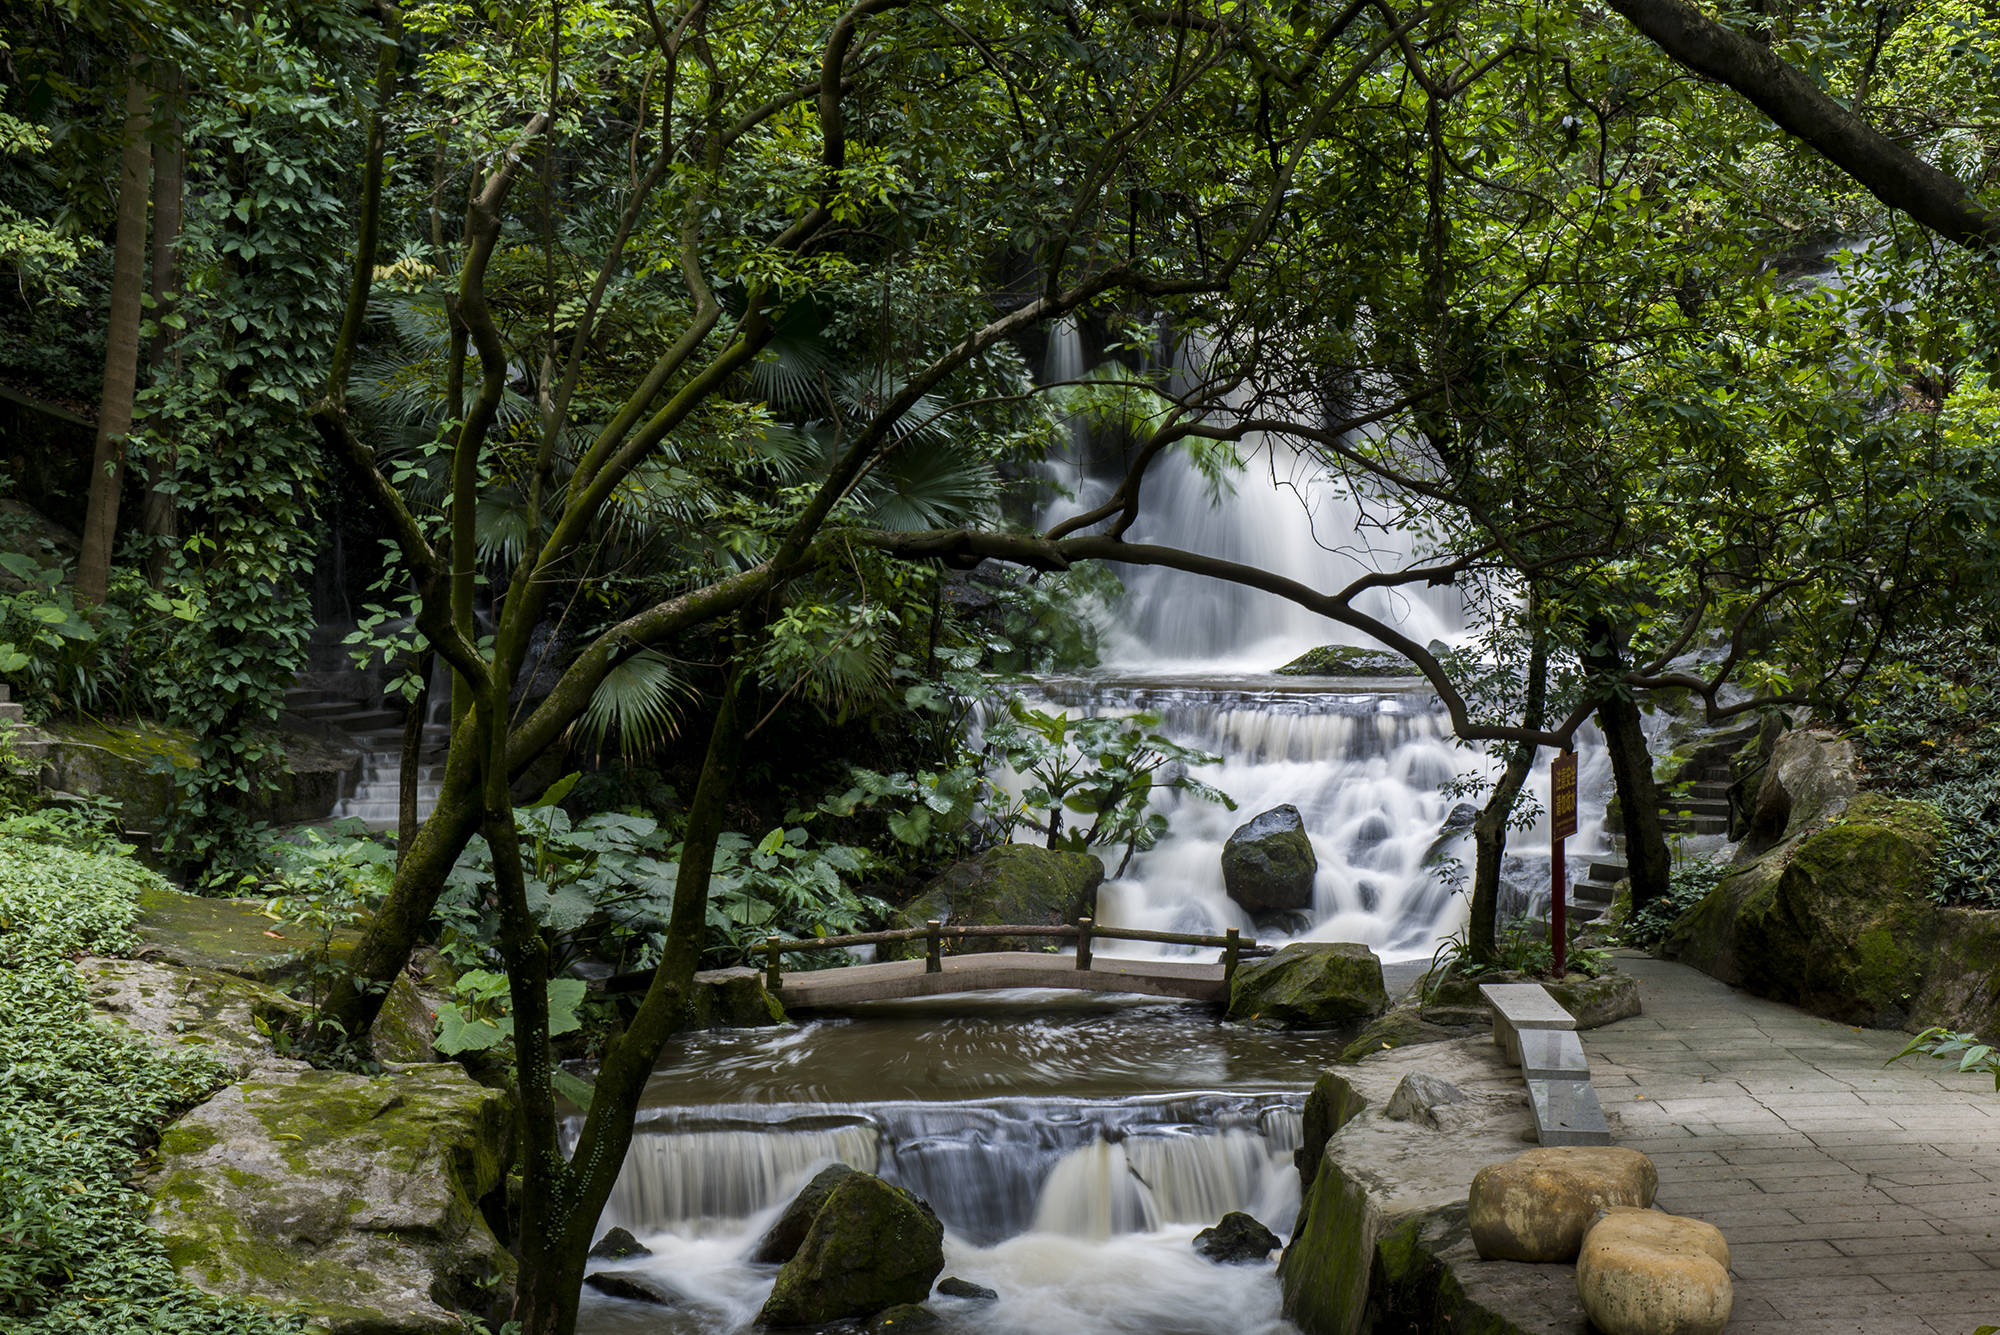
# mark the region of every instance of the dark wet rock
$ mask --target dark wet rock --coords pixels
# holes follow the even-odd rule
[[[919,1304],[905,1303],[899,1304],[880,1313],[870,1320],[866,1328],[870,1335],[879,1335],[884,1332],[905,1332],[935,1330],[941,1325],[940,1318],[929,1309]]]
[[[587,1276],[583,1282],[586,1286],[613,1298],[662,1306],[680,1306],[684,1301],[685,1296],[648,1277],[627,1271],[610,1270],[596,1272]]]
[[[1231,1210],[1216,1225],[1202,1230],[1192,1242],[1199,1254],[1215,1262],[1229,1264],[1246,1264],[1263,1262],[1270,1252],[1281,1246],[1281,1240],[1265,1226],[1246,1213]]]
[[[1327,1027],[1366,1020],[1383,1012],[1389,1006],[1378,958],[1364,946],[1354,943],[1308,942],[1288,945],[1274,955],[1239,967],[1232,980],[1227,1017],[1232,1020],[1255,1021],[1290,1028]]]
[[[828,1194],[794,1256],[781,1267],[758,1321],[769,1326],[797,1326],[874,1315],[902,1305],[920,1304],[943,1268],[943,1227],[930,1207],[915,1195],[872,1174],[855,1171],[840,1180]]]
[[[956,1276],[941,1279],[936,1286],[936,1292],[949,1296],[978,1301],[995,1301],[1000,1297],[996,1290],[966,1280]]]
[[[1225,888],[1231,899],[1250,912],[1294,911],[1311,907],[1317,861],[1298,809],[1288,803],[1264,812],[1237,829],[1225,844],[1221,860]]]
[[[638,1242],[629,1231],[621,1227],[614,1227],[601,1237],[588,1253],[589,1257],[595,1259],[624,1259],[652,1255],[651,1250]]]
[[[837,1186],[858,1171],[845,1163],[835,1163],[822,1170],[799,1193],[762,1238],[748,1258],[754,1263],[778,1264],[788,1261],[797,1253],[818,1213]]]

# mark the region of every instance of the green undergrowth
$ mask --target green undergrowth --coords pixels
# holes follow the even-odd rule
[[[2000,772],[1990,760],[2000,749],[2000,637],[1988,630],[1954,630],[1912,638],[1859,709],[1862,755],[1870,788],[1895,797],[1930,802],[1944,820],[1947,836],[1936,860],[1932,897],[1942,903],[2000,909]]]
[[[145,1221],[147,1201],[127,1180],[164,1125],[225,1082],[223,1069],[205,1056],[168,1050],[98,1023],[71,960],[85,953],[116,955],[131,948],[139,894],[159,878],[128,858],[0,832],[0,1327],[14,1335],[197,1335],[292,1335],[301,1323],[201,1293],[179,1280]]]

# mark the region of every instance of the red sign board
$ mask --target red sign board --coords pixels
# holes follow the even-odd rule
[[[1554,757],[1551,768],[1551,804],[1552,838],[1559,840],[1577,833],[1577,762],[1574,752],[1562,752]]]

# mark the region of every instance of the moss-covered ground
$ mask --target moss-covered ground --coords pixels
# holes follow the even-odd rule
[[[19,1335],[291,1335],[302,1328],[298,1322],[202,1293],[179,1280],[157,1236],[146,1227],[147,1199],[127,1181],[162,1131],[183,1109],[207,1097],[227,1079],[223,1067],[202,1052],[169,1050],[96,1021],[72,959],[87,953],[116,955],[131,948],[141,893],[161,885],[155,875],[126,857],[0,834],[0,1327]]]

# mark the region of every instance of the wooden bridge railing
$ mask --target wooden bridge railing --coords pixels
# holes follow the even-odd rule
[[[1077,942],[1076,969],[1091,969],[1093,940],[1108,939],[1217,948],[1222,949],[1225,982],[1231,980],[1240,959],[1271,955],[1277,948],[1242,939],[1238,929],[1231,928],[1221,935],[1166,932],[1102,926],[1085,916],[1075,924],[1045,925],[949,925],[930,919],[924,927],[804,939],[767,938],[765,945],[765,987],[775,992],[782,988],[781,956],[786,953],[926,941],[926,972],[941,973],[944,941],[984,937],[1043,937]]]

